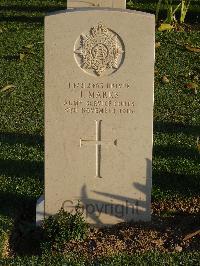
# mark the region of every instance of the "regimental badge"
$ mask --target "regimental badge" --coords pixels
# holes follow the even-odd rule
[[[121,65],[123,63],[125,51],[124,50],[124,45],[121,39],[118,34],[111,30],[107,28],[100,22],[98,25],[90,29],[89,33],[81,35],[76,42],[74,50],[75,56],[76,61],[81,68],[86,72],[97,76],[108,75],[116,71]]]

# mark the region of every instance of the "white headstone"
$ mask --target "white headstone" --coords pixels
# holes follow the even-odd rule
[[[88,223],[98,226],[109,225],[126,221],[146,221],[150,220],[152,162],[153,110],[154,54],[154,16],[146,13],[124,10],[85,9],[75,11],[71,11],[55,13],[45,17],[45,212],[46,216],[54,214],[62,207],[67,211],[74,212],[77,206],[82,209]]]

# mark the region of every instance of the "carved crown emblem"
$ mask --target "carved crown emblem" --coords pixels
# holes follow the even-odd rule
[[[87,72],[89,71],[93,73],[98,76],[101,76],[103,72],[107,71],[110,73],[115,72],[119,67],[123,59],[123,52],[124,54],[123,44],[119,36],[111,30],[107,28],[101,23],[96,26],[91,28],[88,34],[84,35],[83,33],[77,41],[77,45],[75,48],[75,54],[78,58],[77,59],[79,66]]]

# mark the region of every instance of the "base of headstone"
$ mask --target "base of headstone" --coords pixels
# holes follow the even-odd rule
[[[45,200],[44,199],[44,195],[43,195],[37,200],[36,209],[36,226],[41,226],[42,223],[44,219],[45,215],[44,208],[44,204]]]

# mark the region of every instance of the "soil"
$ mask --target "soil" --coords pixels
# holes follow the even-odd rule
[[[72,252],[90,258],[94,258],[102,256],[110,256],[121,252],[125,252],[129,254],[138,252],[138,253],[150,251],[169,252],[196,251],[200,251],[200,197],[196,197],[186,200],[175,199],[168,201],[154,202],[152,208],[153,209],[152,220],[150,223],[133,223],[125,224],[123,223],[109,228],[95,229],[89,229],[89,237],[84,241],[72,241],[66,244],[65,252]],[[191,233],[196,233],[193,237]],[[186,240],[183,238],[189,238]]]
[[[89,228],[88,238],[83,241],[71,241],[66,244],[64,251],[64,253],[72,252],[90,259],[105,256],[115,255],[121,252],[124,252],[129,254],[138,253],[143,253],[148,251],[171,252],[194,251],[200,251],[200,196],[188,198],[187,199],[171,198],[169,200],[153,201],[152,206],[152,221],[147,223],[123,223],[107,228],[103,228],[99,229]],[[39,255],[41,251],[40,248],[40,230],[35,228],[32,224],[27,223],[27,217],[24,217],[24,211],[17,221],[9,242],[9,254],[5,257],[28,255]],[[29,208],[26,212],[29,213]]]

